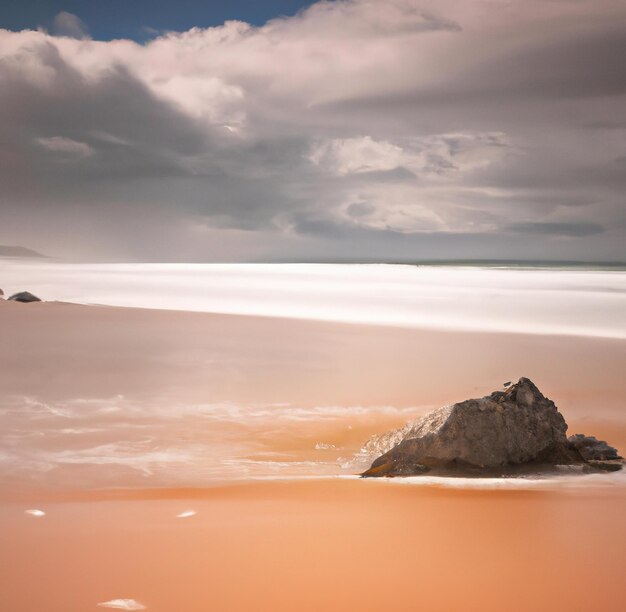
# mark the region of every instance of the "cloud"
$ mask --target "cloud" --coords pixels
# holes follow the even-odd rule
[[[260,27],[232,20],[218,27],[162,33],[142,45],[125,39],[105,42],[86,39],[84,27],[67,13],[49,36],[45,31],[0,32],[0,179],[3,183],[1,242],[26,244],[51,254],[87,257],[156,259],[273,258],[381,253],[415,253],[417,240],[437,258],[462,249],[503,255],[508,241],[533,236],[526,248],[568,257],[624,257],[626,215],[622,196],[626,180],[620,160],[626,156],[624,104],[626,85],[618,62],[626,35],[626,8],[617,0],[511,3],[450,0],[341,0],[319,2],[294,16],[275,19]]]
[[[90,38],[88,29],[85,23],[76,15],[65,11],[61,11],[54,17],[52,29],[53,33],[60,36],[65,36],[77,39],[88,39]]]
[[[417,176],[436,175],[444,175],[459,171],[467,171],[487,166],[501,156],[506,145],[506,136],[501,133],[452,133],[410,138],[403,146],[384,141],[375,141],[370,136],[342,139],[332,139],[317,143],[311,148],[308,158],[312,163],[338,176],[353,174],[390,171],[399,168],[405,168]]]
[[[606,232],[605,228],[598,224],[583,222],[578,223],[556,222],[523,222],[509,225],[508,229],[518,233],[541,234],[556,236],[578,237],[599,234]]]
[[[403,165],[407,159],[402,148],[385,141],[375,141],[368,136],[345,139],[332,139],[318,144],[313,147],[308,157],[311,162],[326,169],[330,172],[341,176],[346,174],[367,172],[392,170]]]
[[[84,157],[88,157],[94,154],[94,149],[84,142],[80,142],[72,139],[58,136],[52,136],[54,137],[42,138],[37,138],[36,140],[41,146],[50,151],[71,156]]]
[[[345,36],[357,38],[363,37],[392,36],[415,33],[443,31],[459,31],[462,27],[453,19],[444,17],[435,10],[427,10],[411,0],[386,0],[383,5],[377,0],[322,0],[301,13],[292,22],[298,22],[302,33],[312,33],[315,38],[330,36],[334,38]],[[283,25],[285,20],[275,20],[272,24]]]

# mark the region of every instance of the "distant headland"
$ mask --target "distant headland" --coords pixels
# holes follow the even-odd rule
[[[31,249],[21,246],[16,246],[0,245],[0,257],[23,258],[47,258],[47,256],[40,253]]]

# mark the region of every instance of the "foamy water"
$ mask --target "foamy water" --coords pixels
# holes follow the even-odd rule
[[[0,264],[0,278],[6,294],[27,289],[47,300],[122,306],[292,318],[453,330],[549,334],[626,338],[626,271],[513,269],[387,265],[287,264],[69,264],[4,260]]]
[[[379,420],[390,417],[408,421],[432,407],[395,408],[388,406],[335,406],[301,407],[290,405],[185,404],[175,405],[169,403],[144,405],[117,395],[111,398],[54,402],[45,402],[26,397],[5,398],[0,413],[0,479],[16,479],[36,485],[91,488],[126,486],[156,487],[207,486],[236,481],[352,477],[368,468],[379,453],[360,444],[340,446],[323,442],[302,442],[303,432],[338,431],[364,419]],[[432,476],[373,481],[416,486],[479,489],[540,489],[626,486],[626,472],[585,474],[577,467],[564,467],[549,475],[512,478],[463,478]],[[179,514],[176,518],[190,518],[196,512],[189,510]],[[44,516],[42,510],[27,510],[33,516]]]
[[[302,407],[291,405],[243,405],[232,403],[200,404],[174,404],[170,401],[143,403],[120,396],[109,398],[48,402],[25,396],[4,397],[0,409],[0,478],[8,476],[33,483],[69,486],[109,486],[121,483],[148,486],[194,486],[222,481],[287,476],[354,474],[366,469],[374,458],[359,452],[359,446],[340,447],[320,441],[302,442],[303,433],[322,430],[332,432],[351,427],[350,423],[389,416],[409,419],[421,410],[414,408],[399,409],[387,406],[334,406]]]

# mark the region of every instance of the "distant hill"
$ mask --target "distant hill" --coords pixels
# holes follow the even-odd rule
[[[30,258],[45,258],[46,256],[39,253],[31,249],[25,247],[19,246],[8,246],[0,245],[0,257]]]

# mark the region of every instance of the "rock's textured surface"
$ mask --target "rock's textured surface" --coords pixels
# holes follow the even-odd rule
[[[566,436],[567,424],[553,402],[544,396],[528,378],[521,378],[518,383],[480,399],[473,399],[438,409],[400,429],[372,438],[365,446],[364,451],[383,453],[363,475],[368,476],[392,476],[420,474],[433,469],[478,473],[509,469],[530,464],[589,464],[582,451],[609,458],[611,447],[599,447],[597,440],[595,445],[588,443],[570,443]]]
[[[593,436],[586,436],[582,434],[576,434],[568,438],[569,445],[577,450],[581,455],[585,461],[609,461],[622,459],[615,448],[607,444],[607,442],[598,440]]]
[[[13,295],[8,298],[9,301],[15,301],[25,303],[38,302],[42,301],[41,299],[27,291],[17,293]]]

